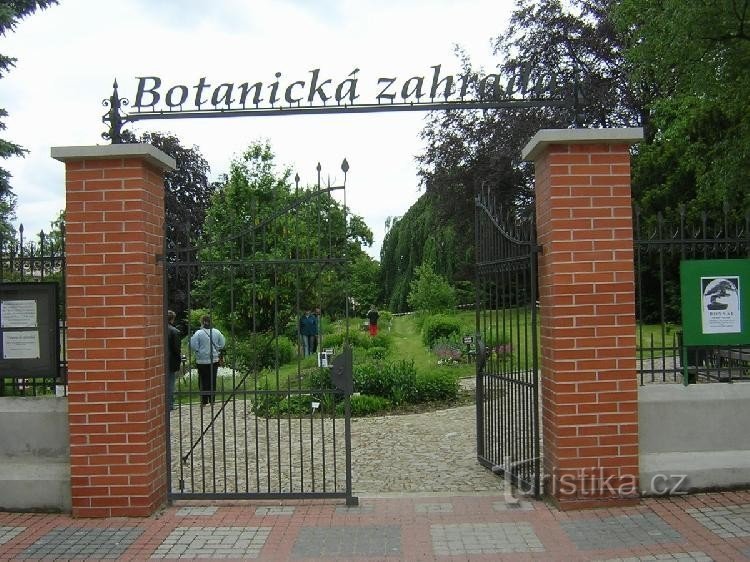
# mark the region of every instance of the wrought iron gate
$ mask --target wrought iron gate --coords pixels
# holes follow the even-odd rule
[[[503,213],[485,192],[477,196],[475,210],[477,363],[476,367],[477,451],[479,462],[502,476],[525,493],[538,498],[541,494],[541,464],[539,410],[537,308],[537,246],[535,236],[535,225],[532,219],[519,216],[517,212]]]
[[[315,189],[299,191],[285,207],[276,209],[264,216],[262,209],[247,219],[248,229],[220,240],[190,248],[168,248],[166,253],[167,303],[176,311],[183,338],[183,364],[175,385],[174,409],[168,413],[170,474],[170,499],[344,498],[349,506],[358,502],[352,494],[350,400],[352,390],[351,349],[343,345],[346,336],[320,354],[334,336],[316,329],[317,351],[305,356],[300,335],[301,314],[323,306],[327,313],[337,314],[337,330],[348,331],[347,262],[345,255],[332,255],[346,237],[346,204],[338,205],[331,195],[345,186],[320,188],[320,181]],[[223,364],[217,370],[215,384],[202,387],[189,341],[204,314],[211,317],[212,329],[221,332],[226,342]]]

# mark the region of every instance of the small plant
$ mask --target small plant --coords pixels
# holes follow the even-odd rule
[[[366,356],[367,358],[373,361],[381,361],[385,359],[388,354],[388,350],[384,347],[372,347],[366,351]]]
[[[444,339],[435,343],[432,349],[433,353],[437,356],[438,361],[438,365],[457,365],[462,362],[463,352],[458,343],[454,341]]]
[[[363,416],[375,414],[381,412],[386,411],[391,407],[391,402],[385,398],[378,396],[374,396],[361,394],[351,396],[350,401],[351,414],[354,416]],[[336,412],[338,416],[343,416],[345,411],[345,404],[341,402],[336,405]]]

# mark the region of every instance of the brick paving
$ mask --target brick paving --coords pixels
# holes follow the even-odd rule
[[[750,490],[664,498],[646,498],[636,507],[561,512],[544,502],[525,499],[511,504],[499,493],[427,495],[423,494],[362,498],[358,506],[346,507],[339,501],[324,500],[272,501],[192,502],[171,506],[151,517],[142,519],[76,519],[58,514],[0,513],[0,561],[44,560],[233,560],[294,561],[342,560],[350,561],[401,560],[471,561],[534,560],[623,562],[654,561],[750,561],[750,535],[747,531]]]
[[[60,514],[0,513],[0,562],[30,560],[243,560],[282,561],[355,560],[462,561],[535,560],[620,562],[659,561],[750,561],[750,490],[642,500],[639,506],[563,513],[543,502],[506,495],[503,481],[477,464],[474,446],[474,414],[472,406],[424,414],[358,420],[354,425],[354,491],[361,503],[350,507],[337,500],[179,502],[146,519],[76,519]]]

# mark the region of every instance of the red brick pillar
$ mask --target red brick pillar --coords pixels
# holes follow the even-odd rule
[[[163,251],[164,213],[164,171],[174,169],[175,160],[149,145],[122,144],[118,145],[51,148],[52,157],[66,164],[66,290],[69,424],[70,430],[72,514],[78,517],[149,516],[166,502],[167,471],[164,390],[165,375],[164,352],[163,265],[156,260]]]
[[[535,162],[537,234],[542,251],[539,260],[539,291],[541,338],[542,419],[545,492],[562,510],[638,502],[639,465],[635,328],[634,268],[629,146],[642,138],[642,129],[576,130],[540,130],[523,150],[523,159]]]

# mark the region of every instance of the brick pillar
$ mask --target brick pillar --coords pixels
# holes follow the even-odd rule
[[[149,516],[165,503],[167,475],[165,408],[163,267],[156,257],[163,252],[164,212],[163,172],[174,169],[175,160],[149,145],[123,144],[117,145],[51,148],[52,157],[66,164],[66,282],[69,428],[70,436],[72,514],[78,517]]]
[[[540,130],[523,150],[523,159],[535,162],[537,234],[542,250],[539,261],[539,298],[540,304],[543,452],[546,493],[562,510],[637,503],[639,470],[633,241],[629,146],[642,138],[642,129],[576,130]]]

